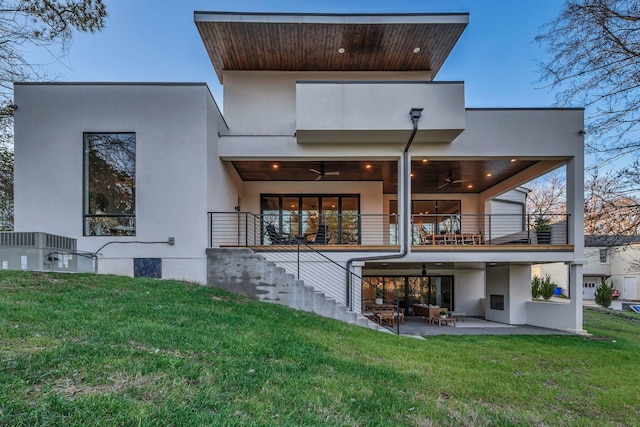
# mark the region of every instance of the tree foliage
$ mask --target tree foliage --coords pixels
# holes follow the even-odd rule
[[[9,231],[13,229],[13,167],[14,163],[13,158],[13,150],[6,144],[0,143],[0,231]]]
[[[595,170],[588,178],[585,183],[585,234],[597,236],[610,236],[612,245],[616,245],[616,237],[640,235],[640,202],[628,191],[628,187],[621,178],[625,172],[610,172],[600,176]]]
[[[538,214],[542,216],[549,215],[556,215],[566,213],[566,182],[561,171],[555,171],[527,184],[527,187],[531,190],[526,200],[527,206],[527,212]]]
[[[560,105],[579,104],[587,106],[587,138],[591,149],[616,154],[624,154],[640,150],[640,96],[638,71],[640,67],[640,0],[566,0],[558,17],[545,27],[545,32],[536,37],[536,41],[547,48],[550,58],[541,68],[541,81],[549,83],[551,88],[558,89],[557,100]]]
[[[93,32],[101,30],[104,26],[107,13],[102,0],[0,0],[0,94],[2,98],[0,104],[6,104],[9,100],[13,82],[37,78],[41,75],[40,69],[29,61],[24,51],[33,46],[45,49],[55,56],[53,47],[58,46],[64,54],[72,38],[74,31]]]
[[[73,36],[74,31],[91,32],[99,31],[104,27],[107,14],[102,0],[0,0],[0,230],[11,230],[13,226],[13,147],[12,117],[15,107],[11,104],[13,83],[28,80],[40,80],[43,75],[37,64],[32,64],[25,53],[33,47],[45,49],[58,60],[54,47],[58,47],[64,55]]]
[[[595,302],[602,307],[607,308],[611,305],[612,301],[612,294],[615,289],[612,284],[607,283],[606,279],[602,278],[601,283],[596,289],[595,294]]]

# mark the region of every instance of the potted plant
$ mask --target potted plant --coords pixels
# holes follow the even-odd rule
[[[447,312],[445,311],[440,311],[440,313],[439,313],[441,318],[446,318],[447,316]]]
[[[536,217],[534,223],[534,227],[537,237],[538,244],[550,244],[551,238],[551,227],[549,218],[546,218],[541,215]]]

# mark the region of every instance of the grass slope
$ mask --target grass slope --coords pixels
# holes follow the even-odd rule
[[[1,272],[0,277],[0,425],[264,425],[365,426],[408,425],[425,426],[476,425],[640,425],[640,371],[638,361],[640,318],[614,316],[604,311],[585,311],[585,327],[597,336],[591,339],[573,336],[441,336],[418,340],[379,333],[271,304],[260,303],[214,289],[177,282],[90,275],[63,275],[25,272]]]

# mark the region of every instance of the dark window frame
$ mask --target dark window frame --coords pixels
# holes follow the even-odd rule
[[[137,133],[134,131],[117,131],[113,132],[107,131],[88,131],[83,133],[82,142],[82,235],[88,237],[127,237],[136,236],[137,231],[136,220],[136,201],[137,197],[136,186],[137,181],[136,177],[137,173]],[[88,192],[89,190],[87,186],[89,182],[88,176],[89,172],[87,162],[87,147],[88,141],[87,137],[91,135],[133,135],[136,152],[134,159],[134,185],[132,190],[133,194],[134,214],[94,214],[88,213],[89,209],[88,202]],[[126,230],[121,234],[96,234],[88,231],[87,220],[91,218],[111,218],[119,221],[127,219],[133,220],[133,230]]]
[[[264,218],[264,211],[263,200],[266,198],[278,198],[278,205],[279,217],[277,226],[279,230],[283,230],[283,198],[298,198],[298,215],[302,215],[303,198],[318,197],[318,214],[322,216],[322,198],[338,198],[338,213],[339,211],[338,223],[337,244],[342,244],[342,214],[342,206],[343,198],[357,198],[358,226],[358,240],[356,244],[361,244],[362,235],[361,210],[361,199],[360,194],[344,193],[264,193],[260,195],[260,213],[262,218]],[[294,235],[299,235],[303,230],[299,229]],[[299,222],[299,228],[303,224]]]

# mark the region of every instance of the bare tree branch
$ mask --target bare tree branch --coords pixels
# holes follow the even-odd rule
[[[551,58],[540,67],[541,82],[546,82],[548,88],[559,89],[556,99],[559,106],[577,103],[587,106],[587,124],[586,128],[589,151],[609,154],[632,153],[640,151],[640,89],[640,0],[565,0],[560,13],[556,19],[545,26],[544,33],[535,38],[538,43],[545,46]]]

